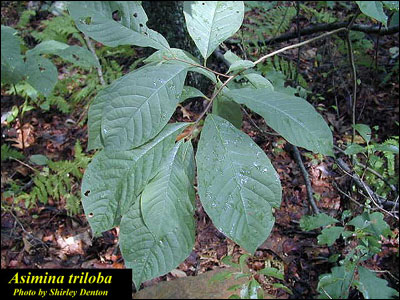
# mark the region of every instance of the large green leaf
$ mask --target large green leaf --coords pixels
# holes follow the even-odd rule
[[[187,70],[183,65],[166,63],[159,66],[145,66],[118,79],[99,93],[89,111],[89,120],[90,148],[96,148],[101,147],[102,140],[106,149],[117,150],[117,151],[131,149],[141,145],[156,135],[165,126],[172,115],[180,98]]]
[[[356,2],[360,9],[362,13],[382,23],[386,26],[387,24],[387,17],[383,9],[382,1],[356,1]]]
[[[17,31],[13,28],[1,25],[1,82],[6,83],[15,84],[22,80],[25,70],[25,66],[21,55],[20,42],[19,38],[16,35]]]
[[[49,96],[54,88],[57,82],[58,78],[58,73],[57,69],[53,63],[49,60],[40,56],[27,54],[26,67],[26,81],[34,88],[45,96]]]
[[[253,254],[256,249],[269,235],[274,223],[274,218],[272,214],[272,208],[280,207],[281,197],[281,187],[279,177],[274,169],[265,153],[255,144],[251,138],[236,128],[229,122],[213,114],[209,114],[206,119],[201,134],[196,157],[197,162],[199,195],[204,208],[216,227],[228,237]]]
[[[183,222],[189,217],[193,217],[194,207],[194,198],[189,197],[195,194],[190,192],[193,187],[193,182],[190,182],[183,159],[182,151],[184,150],[182,141],[176,144],[176,145],[163,162],[158,173],[143,190],[141,201],[141,209],[144,221],[148,228],[153,233],[155,237],[160,238],[168,234],[169,232],[184,226]]]
[[[82,47],[77,46],[73,46],[53,40],[49,40],[51,41],[46,41],[39,44],[33,49],[28,51],[27,54],[30,53],[30,55],[37,55],[46,54],[55,55],[59,56],[65,60],[71,62],[76,65],[82,67],[86,68],[98,66],[98,63],[92,53],[88,50]]]
[[[149,29],[146,25],[148,18],[139,1],[71,1],[68,9],[78,28],[80,30],[95,40],[102,43],[107,46],[114,47],[121,45],[134,45],[142,47],[151,47],[157,49],[162,49],[169,48],[168,43],[162,35],[153,30]]]
[[[98,234],[112,228],[118,224],[122,212],[127,210],[136,196],[140,194],[150,179],[154,177],[165,157],[174,146],[175,139],[178,134],[187,124],[183,123],[176,123],[172,124],[168,124],[155,138],[148,143],[138,148],[127,151],[120,151],[112,152],[103,150],[96,155],[86,170],[83,178],[81,190],[83,206],[94,234]]]
[[[188,31],[200,52],[206,60],[218,46],[221,43],[234,34],[240,27],[243,21],[244,13],[244,5],[243,1],[188,1],[184,3],[184,14]]]
[[[321,115],[316,112],[312,105],[305,100],[301,98],[273,91],[267,88],[259,89],[243,88],[224,92],[224,93],[239,104],[244,104],[249,108],[263,117],[268,125],[278,132],[287,140],[294,145],[302,147],[314,152],[333,156],[333,139],[331,130]]]
[[[132,268],[132,276],[137,290],[142,282],[167,273],[178,266],[191,252],[194,245],[195,235],[195,226],[193,216],[186,216],[181,221],[181,226],[177,228],[170,228],[170,230],[163,238],[156,238],[147,227],[144,222],[140,207],[140,201],[136,201],[134,205],[122,217],[120,228],[120,248],[127,268]]]
[[[362,293],[365,299],[393,299],[400,294],[394,289],[387,286],[388,282],[387,281],[377,277],[372,271],[359,265],[358,269],[359,279],[360,286],[359,284],[358,288]]]

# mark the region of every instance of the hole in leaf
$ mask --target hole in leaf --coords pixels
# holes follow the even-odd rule
[[[73,58],[77,60],[78,62],[80,59],[77,55],[73,54],[72,53]]]
[[[134,13],[133,16],[134,17],[136,18],[138,15],[137,13]]]
[[[43,67],[39,66],[39,68],[40,72],[44,72],[46,69]]]
[[[90,25],[92,22],[92,18],[89,16],[85,18],[83,18],[79,21],[83,24]]]
[[[236,13],[240,13],[237,9]]]
[[[203,3],[202,1],[202,5],[205,5],[204,1]]]
[[[119,10],[117,10],[113,12],[112,15],[113,20],[118,21],[118,22],[121,21],[121,18]]]
[[[90,190],[88,190],[84,192],[85,197],[86,196],[89,196],[90,192]]]
[[[143,27],[143,24],[141,23],[138,25],[141,27]]]
[[[88,217],[91,218],[95,215],[91,212],[91,213],[88,214]]]

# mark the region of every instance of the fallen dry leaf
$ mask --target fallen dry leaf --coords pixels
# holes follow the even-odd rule
[[[15,131],[17,132],[17,137],[13,138],[5,139],[8,141],[14,142],[13,146],[17,148],[22,149],[30,147],[35,141],[34,132],[34,127],[29,123],[25,123],[21,129],[20,124],[18,120],[16,123],[16,128],[19,128]]]

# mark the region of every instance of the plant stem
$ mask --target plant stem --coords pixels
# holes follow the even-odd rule
[[[351,66],[352,72],[353,89],[352,106],[352,123],[353,127],[352,132],[352,138],[351,142],[353,143],[355,138],[356,132],[355,128],[356,120],[356,114],[357,92],[357,76],[355,64],[354,59],[352,44],[350,36],[350,29],[353,24],[359,13],[358,11],[352,18],[347,27],[348,30],[346,36],[346,40],[348,52],[349,60]]]
[[[273,56],[288,50],[297,48],[310,43],[326,37],[339,32],[348,30],[346,26],[341,28],[337,29],[323,34],[305,41],[292,45],[285,47],[273,52],[266,55],[254,62],[255,65],[260,63]]]
[[[313,191],[312,187],[311,182],[309,179],[307,171],[302,161],[300,153],[298,149],[295,145],[291,145],[292,147],[293,153],[296,161],[299,166],[305,182],[307,193],[307,199],[313,210],[314,214],[319,214],[320,212],[314,200],[313,195]]]
[[[315,41],[326,37],[339,32],[344,31],[348,31],[348,27],[343,27],[338,29],[322,34],[321,35],[299,43],[282,48],[276,51],[270,53],[262,57],[254,62],[255,65],[261,63],[267,59],[278,54],[288,50],[297,48]],[[208,104],[205,109],[197,119],[194,124],[188,135],[192,134],[195,128],[198,123],[204,116],[212,105],[213,101],[223,88],[231,81],[242,73],[246,69],[244,69],[233,75],[229,76],[224,74],[225,77],[228,76],[228,78],[216,92],[212,96]],[[210,71],[215,72],[210,69]],[[204,66],[204,68],[208,68]]]
[[[84,38],[90,51],[91,51],[96,60],[98,64],[98,66],[96,67],[98,75],[101,85],[105,86],[106,84],[103,75],[102,69],[98,56],[97,56],[94,48],[91,42],[89,37],[85,34],[84,33]]]
[[[175,60],[186,63],[190,65],[204,69],[213,73],[219,76],[221,76],[229,78],[231,76],[224,74],[220,73],[209,68],[205,66],[198,64],[197,64],[177,58],[171,58],[163,57],[163,59],[168,60]]]

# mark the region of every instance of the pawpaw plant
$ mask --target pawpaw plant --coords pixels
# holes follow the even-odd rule
[[[240,29],[244,15],[244,2],[238,1],[184,2],[184,14],[188,31],[203,58],[202,63],[185,50],[172,48],[161,34],[147,27],[147,16],[139,2],[80,2],[70,2],[69,12],[79,29],[89,37],[107,46],[131,45],[154,48],[158,50],[145,60],[145,65],[116,80],[99,92],[90,107],[88,116],[89,136],[88,150],[99,150],[85,172],[82,184],[82,200],[84,209],[93,233],[97,235],[116,226],[120,227],[120,247],[127,268],[132,268],[134,283],[138,289],[142,282],[167,273],[181,263],[192,251],[195,239],[194,201],[196,180],[200,201],[217,229],[250,253],[254,253],[259,245],[267,239],[274,225],[274,208],[280,207],[282,191],[279,177],[265,152],[247,135],[240,130],[241,116],[240,104],[262,116],[267,124],[291,143],[317,153],[333,155],[332,133],[325,121],[306,100],[275,91],[273,85],[255,70],[255,63],[237,59],[225,76],[207,68],[207,59],[221,43]],[[204,96],[210,103],[199,119],[192,123],[168,123],[179,102],[193,96]],[[183,86],[188,72],[197,72],[205,76],[216,87],[212,97],[208,98],[195,87]],[[239,88],[233,81],[240,78],[258,82],[251,87]],[[202,130],[195,155],[191,141],[194,133]],[[202,129],[199,121],[215,101],[213,112],[207,114]],[[190,134],[177,142],[177,137],[186,129]],[[119,16],[117,21],[113,17],[116,11]]]

